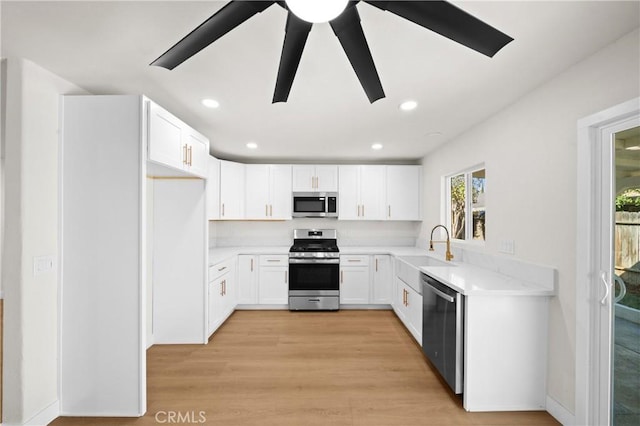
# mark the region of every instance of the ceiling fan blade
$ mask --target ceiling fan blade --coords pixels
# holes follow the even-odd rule
[[[339,40],[362,86],[371,104],[377,100],[385,97],[384,91],[381,84],[372,56],[360,23],[360,18],[355,6],[346,8],[342,14],[330,22],[331,27]]]
[[[154,61],[150,64],[171,70],[185,61],[212,43],[256,14],[262,12],[270,6],[276,1],[231,1],[213,15]]]
[[[289,11],[287,19],[285,36],[278,72],[275,90],[272,103],[283,102],[287,101],[292,85],[312,24],[297,17]]]
[[[378,8],[395,14],[442,35],[450,39],[490,57],[494,56],[500,49],[514,39],[446,1],[376,1],[364,0],[365,2]]]

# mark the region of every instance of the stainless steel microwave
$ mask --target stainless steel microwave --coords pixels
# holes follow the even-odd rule
[[[292,215],[294,217],[329,217],[338,218],[338,196],[337,192],[294,192],[292,204],[293,208]]]

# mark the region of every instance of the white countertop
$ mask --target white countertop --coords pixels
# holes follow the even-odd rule
[[[421,266],[416,268],[466,296],[498,296],[555,296],[554,286],[546,287],[521,279],[512,277],[495,271],[467,263],[452,261],[449,266]],[[228,247],[210,248],[209,253],[209,265],[213,265],[239,254],[255,255],[266,254],[288,254],[289,246],[245,246],[243,247]],[[422,248],[403,246],[360,247],[356,246],[340,246],[341,255],[358,254],[388,254],[396,257],[409,256],[427,256],[442,261],[443,259]]]

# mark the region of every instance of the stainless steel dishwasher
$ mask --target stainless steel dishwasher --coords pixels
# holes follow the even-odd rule
[[[445,380],[456,394],[461,394],[463,390],[463,347],[464,325],[464,296],[444,284],[423,273],[421,275],[423,303],[423,322],[422,345],[423,351],[426,356],[437,369]]]

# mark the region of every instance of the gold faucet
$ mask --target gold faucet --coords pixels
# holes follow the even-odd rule
[[[454,257],[450,250],[450,240],[449,233],[447,229],[444,225],[436,225],[431,231],[429,246],[429,251],[434,251],[433,244],[436,243],[441,242],[445,242],[446,244],[446,249],[445,258],[447,261],[451,261]],[[433,234],[435,230],[436,229],[440,227],[442,227],[445,231],[447,236],[446,241],[433,241]]]

